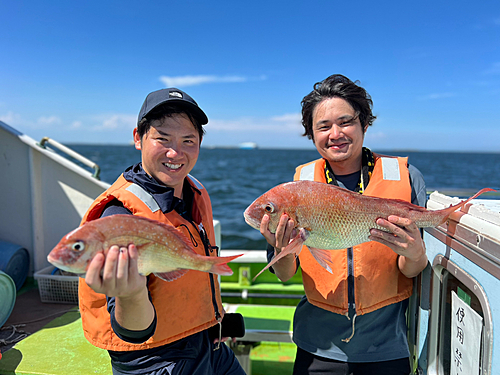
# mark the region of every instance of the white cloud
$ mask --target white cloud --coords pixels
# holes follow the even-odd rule
[[[293,113],[289,114],[285,114],[280,116],[275,116],[271,118],[273,121],[284,122],[294,122],[300,124],[301,122],[301,114],[299,113]]]
[[[82,122],[80,121],[75,121],[71,124],[70,128],[73,129],[80,129],[82,126]]]
[[[249,118],[239,118],[241,119],[229,120],[225,120],[211,119],[207,127],[207,131],[214,130],[220,130],[234,132],[253,130],[261,130],[267,128],[267,126],[264,126],[262,122],[258,123],[255,119]]]
[[[250,118],[252,117],[229,120],[220,120],[216,119],[210,120],[207,129],[207,131],[213,130],[218,131],[222,130],[232,132],[261,131],[272,132],[276,133],[287,132],[302,133],[303,129],[300,120],[300,114],[284,114],[284,115],[267,118]]]
[[[94,118],[97,123],[92,129],[98,131],[120,130],[127,129],[133,129],[136,125],[137,121],[137,117],[135,115],[123,114],[112,114],[110,115],[104,115],[98,116]],[[81,126],[81,124],[77,124],[77,126]],[[72,124],[75,125],[75,123]]]
[[[443,93],[434,93],[418,97],[418,100],[431,100],[442,99],[456,96],[456,93],[449,92],[445,92]]]
[[[495,27],[500,26],[500,17],[496,17],[498,18],[490,18],[483,20],[484,21],[472,25],[473,28],[478,30],[491,29],[491,27]]]
[[[386,133],[381,131],[375,132],[370,131],[370,129],[367,130],[365,137],[367,140],[376,141],[384,140],[387,138],[387,134]]]
[[[484,74],[491,75],[496,75],[500,74],[500,62],[496,62],[491,65],[490,68],[485,71]]]
[[[38,118],[37,123],[41,125],[50,125],[59,124],[61,123],[61,119],[59,117],[55,116],[51,116],[45,117],[47,116],[43,116]]]
[[[19,128],[30,129],[34,130],[41,129],[45,130],[55,126],[61,124],[62,122],[60,118],[56,116],[42,116],[35,120],[31,119],[22,118],[21,115],[15,113],[9,110],[8,114],[0,115],[0,120],[11,126]]]
[[[20,125],[22,122],[21,116],[11,111],[10,111],[3,115],[0,115],[0,121],[2,121],[7,124],[13,126]]]
[[[183,87],[199,85],[210,83],[235,83],[251,81],[259,81],[266,80],[267,76],[263,75],[256,77],[251,78],[242,76],[232,75],[225,76],[207,75],[189,75],[185,76],[178,76],[174,77],[166,76],[162,76],[158,79],[167,87]]]
[[[189,75],[185,76],[179,76],[175,77],[163,76],[160,77],[160,81],[164,83],[168,87],[183,87],[199,85],[208,83],[227,82],[233,83],[236,82],[244,82],[248,80],[246,77],[240,76],[226,76],[204,75]]]

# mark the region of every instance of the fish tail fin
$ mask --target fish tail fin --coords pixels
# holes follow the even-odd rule
[[[290,254],[296,254],[297,256],[300,254],[304,240],[303,234],[299,232],[295,238],[285,247],[282,250],[275,258],[254,277],[253,280],[254,282],[259,275],[270,267],[279,260],[286,256]]]
[[[227,265],[227,263],[243,255],[244,254],[238,254],[238,255],[222,257],[217,257],[213,259],[213,263],[212,266],[208,272],[216,274],[225,276],[229,276],[233,274],[233,270]]]
[[[486,192],[490,192],[491,191],[496,192],[496,190],[491,188],[483,188],[474,195],[463,202],[459,204],[461,204],[464,205],[470,201],[471,200]]]
[[[444,209],[442,210],[447,213],[446,214],[442,220],[438,225],[439,225],[445,222],[450,214],[466,205],[468,202],[482,194],[491,191],[496,192],[496,190],[495,189],[487,188],[483,188],[475,194],[469,198],[457,204]]]

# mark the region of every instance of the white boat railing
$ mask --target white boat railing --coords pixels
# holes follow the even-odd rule
[[[100,179],[100,167],[95,163],[80,154],[49,137],[43,137],[39,144],[42,148],[46,148],[45,145],[50,143],[52,146],[63,152],[85,165],[93,169],[95,173],[91,176],[97,179]]]

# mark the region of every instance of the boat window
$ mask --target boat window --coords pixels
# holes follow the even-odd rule
[[[438,298],[432,300],[432,314],[436,313],[433,328],[437,330],[436,344],[434,348],[435,353],[429,353],[435,360],[430,373],[445,374],[470,374],[470,370],[473,366],[475,374],[490,375],[492,346],[491,339],[492,335],[491,314],[488,302],[481,286],[470,276],[450,261],[442,258],[442,264],[436,266],[433,281],[433,293],[438,294]]]

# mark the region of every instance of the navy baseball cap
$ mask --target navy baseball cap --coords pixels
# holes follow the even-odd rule
[[[204,125],[208,123],[208,118],[201,108],[198,105],[194,99],[184,92],[176,88],[167,88],[152,92],[147,96],[143,104],[138,117],[138,123],[145,117],[153,111],[154,109],[163,104],[171,104],[175,106],[184,107],[186,111],[190,113],[199,121],[200,125]]]

